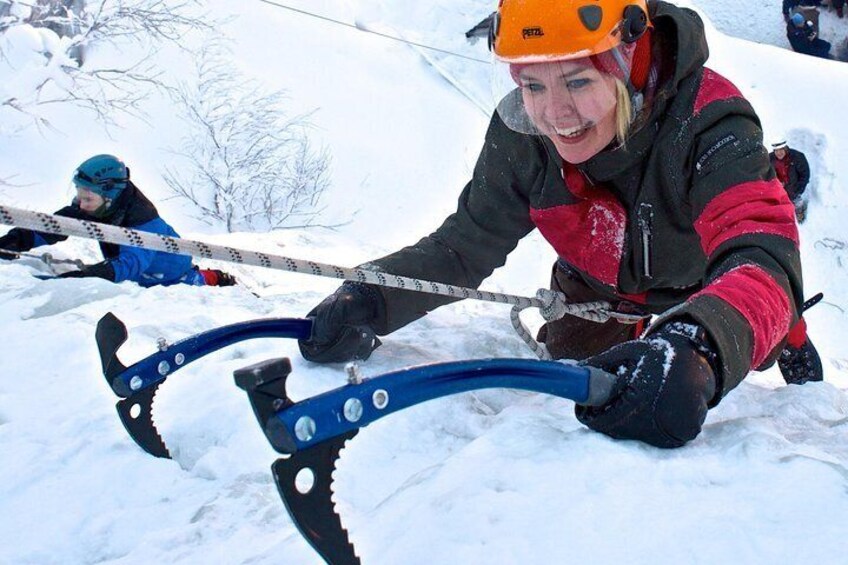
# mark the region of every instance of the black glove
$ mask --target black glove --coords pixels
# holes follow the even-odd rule
[[[678,447],[697,437],[717,389],[716,356],[703,329],[696,324],[672,320],[645,338],[626,342],[588,359],[581,363],[603,369],[619,377],[618,388],[607,403],[599,407],[576,406],[576,416],[582,423],[595,430],[617,439],[636,439],[658,447]]]
[[[226,272],[219,270],[215,269],[214,271],[218,277],[218,282],[217,286],[224,287],[229,286],[233,286],[237,285],[237,281],[234,276]]]
[[[14,260],[18,258],[17,254],[13,252],[8,252],[0,248],[0,260]]]
[[[32,232],[16,228],[0,238],[0,259],[7,260],[17,259],[18,255],[13,252],[25,251],[31,249],[34,238]],[[25,243],[29,243],[28,247]]]
[[[87,276],[83,270],[77,270],[75,271],[71,271],[60,274],[55,278],[82,278]]]
[[[310,340],[298,340],[303,358],[316,363],[345,362],[353,360],[365,360],[381,344],[372,326],[385,306],[382,296],[373,288],[363,284],[347,281],[333,294],[326,298],[307,315],[314,318]]]
[[[114,282],[115,278],[115,273],[111,262],[107,261],[88,266],[80,270],[75,271],[71,271],[58,275],[58,278],[72,278],[97,277]]]

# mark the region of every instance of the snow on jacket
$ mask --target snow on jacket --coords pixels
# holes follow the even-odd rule
[[[810,170],[808,162],[805,156],[802,152],[789,148],[788,153],[783,160],[779,160],[773,152],[769,155],[770,162],[775,169],[777,169],[779,161],[782,161],[787,171],[787,178],[784,187],[790,199],[794,201],[804,193],[810,178]]]
[[[138,248],[134,247],[101,242],[100,247],[104,257],[111,265],[115,274],[114,282],[133,281],[145,287],[160,285],[168,285],[184,282],[191,284],[203,284],[196,280],[198,276],[193,268],[191,257]],[[74,203],[55,212],[56,215],[131,228],[136,230],[176,237],[179,237],[178,233],[159,216],[155,207],[131,181],[128,186],[120,195],[113,205],[112,212],[107,218],[99,219],[88,215]],[[9,232],[18,236],[19,240],[26,243],[18,246],[20,251],[65,240],[66,236],[16,229]]]
[[[791,325],[796,322],[803,294],[794,208],[770,166],[756,112],[731,82],[704,66],[708,53],[702,21],[694,12],[661,1],[653,4],[654,42],[663,62],[659,85],[649,115],[624,146],[603,151],[585,163],[565,168],[550,139],[513,132],[494,114],[472,178],[460,196],[457,209],[435,232],[409,247],[371,263],[386,272],[476,288],[534,227],[538,227],[564,262],[572,265],[588,285],[611,300],[626,298],[663,317],[688,316],[703,325],[715,343],[722,367],[719,386],[722,396],[737,385],[750,370],[772,359]],[[387,306],[374,329],[382,336],[453,300],[451,298],[380,287]]]

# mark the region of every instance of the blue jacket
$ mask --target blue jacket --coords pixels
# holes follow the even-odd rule
[[[194,267],[190,256],[179,255],[127,246],[101,242],[100,246],[105,260],[102,266],[111,268],[113,282],[132,281],[144,287],[182,283],[194,285],[204,285],[203,278]],[[108,216],[104,218],[93,218],[80,209],[76,202],[56,212],[56,215],[97,222],[175,237],[179,237],[178,233],[159,216],[155,207],[131,181],[128,186],[115,201]],[[18,241],[14,250],[25,251],[38,246],[51,244],[64,240],[66,236],[16,229],[9,233]]]

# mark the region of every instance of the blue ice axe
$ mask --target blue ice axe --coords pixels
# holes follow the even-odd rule
[[[311,336],[312,319],[278,318],[254,320],[224,326],[191,336],[172,344],[160,342],[159,351],[128,367],[121,362],[116,353],[129,336],[125,324],[110,312],[98,321],[95,334],[104,376],[114,393],[121,398],[116,405],[117,412],[128,433],[141,448],[157,457],[170,458],[169,452],[155,426],[152,416],[152,405],[159,386],[173,373],[208,354],[241,341],[260,338],[284,338],[307,339]]]
[[[332,502],[332,474],[345,443],[356,435],[359,429],[385,416],[432,399],[484,388],[509,388],[543,393],[573,400],[580,404],[596,406],[604,404],[616,389],[616,377],[593,367],[569,365],[560,362],[522,359],[491,359],[444,363],[406,369],[363,380],[353,368],[347,385],[298,402],[291,401],[286,391],[286,381],[292,369],[287,357],[269,360],[235,371],[235,384],[246,391],[258,421],[273,449],[284,455],[271,466],[280,496],[299,531],[326,562],[335,565],[352,565],[360,562]],[[313,479],[308,488],[298,487],[296,479],[305,477]]]

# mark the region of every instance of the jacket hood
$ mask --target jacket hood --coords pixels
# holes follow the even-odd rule
[[[659,1],[651,4],[651,17],[658,34],[662,39],[664,49],[668,50],[667,56],[673,63],[673,74],[670,79],[660,86],[660,92],[670,91],[669,97],[678,91],[680,82],[693,74],[705,64],[709,56],[708,46],[706,40],[703,22],[696,12],[689,9],[678,7],[668,3]]]

